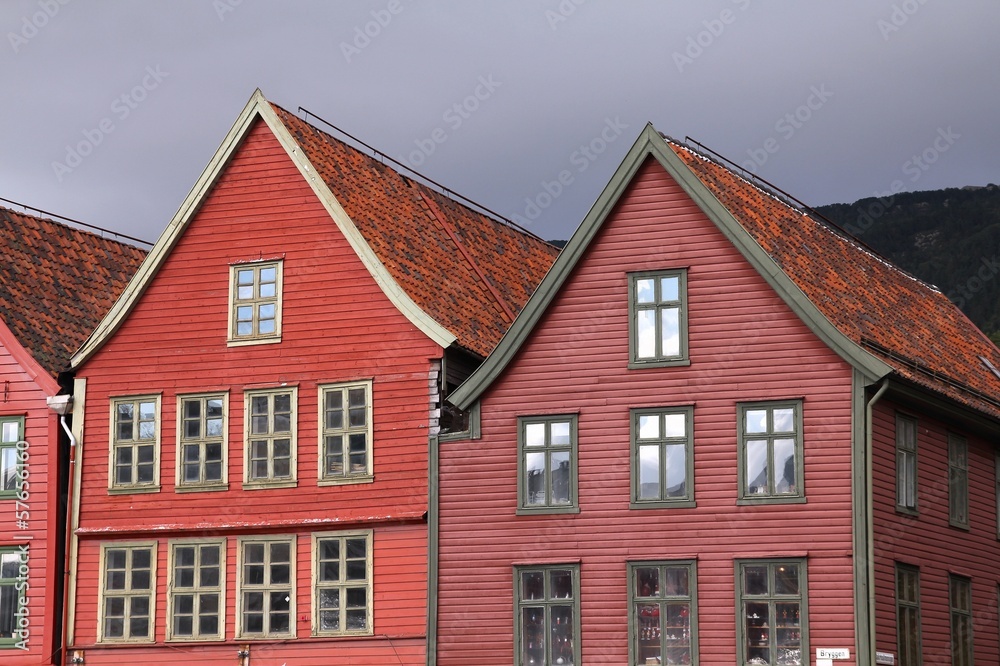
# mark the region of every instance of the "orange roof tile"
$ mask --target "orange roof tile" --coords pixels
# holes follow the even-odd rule
[[[34,359],[53,376],[68,368],[71,356],[93,330],[121,292],[145,256],[144,250],[47,219],[0,208],[0,245],[5,259],[0,264],[0,317]]]
[[[890,365],[900,377],[995,417],[1000,417],[1000,380],[981,359],[1000,369],[1000,351],[942,292],[899,269],[841,231],[775,197],[720,164],[686,146],[668,139],[671,148],[699,179],[841,333]]]
[[[485,357],[497,344],[557,256],[558,249],[528,233],[473,210],[419,182],[406,177],[380,161],[336,139],[276,105],[272,107],[387,270],[410,298],[439,324],[456,336],[459,346]]]

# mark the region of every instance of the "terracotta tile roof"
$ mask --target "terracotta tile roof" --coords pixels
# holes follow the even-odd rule
[[[1000,417],[1000,380],[981,359],[1000,369],[1000,351],[942,292],[904,272],[859,243],[821,221],[784,202],[711,159],[668,139],[672,149],[840,332],[894,368],[900,377],[995,417]]]
[[[338,140],[278,106],[271,105],[390,274],[420,308],[455,336],[459,345],[484,357],[495,347],[555,259],[559,249],[516,228],[475,211],[426,186],[403,175],[378,160]]]
[[[0,208],[0,248],[4,254],[0,266],[0,316],[21,343],[38,363],[54,376],[68,368],[70,358],[97,325],[119,295],[145,256],[144,250],[48,219]]]

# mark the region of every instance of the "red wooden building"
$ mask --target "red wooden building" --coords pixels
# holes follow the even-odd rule
[[[558,252],[527,233],[466,207],[269,103],[256,92],[123,296],[72,361],[76,370],[75,400],[87,406],[77,436],[80,443],[74,530],[70,652],[80,663],[374,664],[424,664],[427,628],[429,436],[463,427],[461,414],[442,412],[442,397],[468,375],[497,343]]]
[[[449,400],[482,416],[467,439],[441,441],[435,453],[438,484],[432,503],[437,567],[431,603],[437,610],[432,658],[438,664],[733,664],[944,664],[1000,663],[997,609],[1000,574],[998,448],[1000,420],[1000,352],[939,291],[894,267],[842,232],[707,156],[647,127],[499,346]]]
[[[0,663],[11,666],[60,663],[65,533],[65,500],[68,450],[72,403],[67,399],[62,372],[68,369],[70,357],[114,302],[145,254],[137,248],[47,219],[0,208],[0,382],[3,391],[0,400]]]

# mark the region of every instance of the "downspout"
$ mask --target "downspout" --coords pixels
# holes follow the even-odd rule
[[[873,396],[866,402],[865,413],[866,431],[865,436],[866,480],[866,519],[867,543],[866,564],[868,584],[868,603],[869,663],[874,665],[876,652],[875,573],[874,516],[873,465],[873,415],[875,403],[881,398],[888,388],[888,379],[883,379],[880,386]]]
[[[74,398],[70,395],[58,395],[47,398],[47,404],[59,417],[60,424],[69,441],[69,451],[67,477],[66,512],[65,516],[66,524],[64,545],[63,582],[63,618],[60,643],[62,664],[68,664],[68,646],[67,642],[69,613],[70,555],[70,545],[72,530],[72,517],[71,519],[74,471],[77,440],[68,425],[66,415],[72,408]]]

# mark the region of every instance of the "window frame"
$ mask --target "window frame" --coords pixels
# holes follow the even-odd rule
[[[373,530],[313,533],[311,543],[311,555],[312,567],[311,588],[312,620],[311,635],[315,637],[340,636],[370,636],[374,634],[373,625],[373,599],[374,543]],[[343,591],[350,587],[355,588],[364,587],[366,594],[366,614],[365,629],[360,631],[347,629],[346,616],[346,594],[341,594],[340,621],[341,630],[323,630],[320,626],[320,594],[323,589],[338,588]],[[320,579],[320,542],[326,540],[339,540],[340,545],[341,582],[324,584]],[[346,543],[348,539],[364,539],[366,544],[365,579],[362,585],[344,580],[346,560]]]
[[[949,595],[949,640],[951,648],[951,665],[956,666],[974,666],[974,620],[972,612],[973,601],[972,578],[952,573],[949,573],[948,591]],[[955,605],[955,593],[957,584],[967,585],[967,598],[969,603],[968,608],[960,608]],[[956,620],[964,620],[968,628],[965,645],[960,645],[956,635]],[[968,656],[967,661],[962,658]],[[956,651],[962,649],[961,653]]]
[[[296,638],[297,600],[297,577],[296,573],[297,555],[297,535],[274,535],[264,536],[256,535],[237,537],[237,559],[234,637],[238,639],[255,639]],[[264,606],[263,612],[265,627],[269,624],[268,618],[270,611],[267,601],[267,594],[274,591],[279,591],[287,589],[289,598],[289,627],[287,632],[278,633],[266,630],[257,634],[244,630],[244,595],[249,592],[264,592]],[[289,547],[289,583],[285,584],[266,583],[248,586],[244,579],[246,559],[245,554],[246,546],[253,544],[265,544],[265,557],[263,565],[266,577],[270,576],[269,544],[286,543]]]
[[[149,394],[118,396],[110,396],[109,451],[109,469],[108,494],[129,494],[159,492],[161,488],[160,475],[162,423],[162,394]],[[148,483],[140,483],[136,481],[126,484],[116,482],[116,453],[121,448],[131,447],[133,451],[133,477],[137,476],[137,459],[138,447],[148,445],[140,443],[142,440],[134,438],[123,443],[118,442],[117,433],[117,414],[119,404],[133,402],[133,408],[137,410],[140,403],[154,402],[154,436],[151,445],[153,449],[153,480]],[[137,415],[133,421],[133,426],[137,431],[140,421]]]
[[[0,500],[9,499],[16,499],[23,488],[23,483],[25,479],[24,463],[28,456],[25,435],[25,416],[20,415],[16,416],[0,416]],[[8,450],[13,458],[13,475],[14,487],[8,490],[3,488],[3,471],[2,460]],[[17,437],[12,441],[3,441],[2,434],[5,426],[11,423],[17,424]]]
[[[687,268],[628,273],[629,337],[629,359],[628,368],[633,369],[690,365],[688,342],[688,321]],[[648,309],[658,311],[664,307],[677,307],[678,313],[679,352],[675,355],[664,355],[659,348],[662,337],[660,317],[656,317],[655,329],[657,351],[651,358],[638,358],[638,311]],[[657,285],[659,278],[678,277],[678,300],[665,300],[655,297],[651,308],[646,304],[638,304],[636,283],[640,280],[653,278]],[[655,286],[653,294],[659,293],[659,286]]]
[[[10,617],[13,636],[0,638],[0,651],[17,648],[17,644],[23,642],[27,637],[24,627],[19,626],[18,618],[23,617],[26,611],[28,599],[27,595],[28,589],[19,579],[22,575],[21,567],[26,565],[30,560],[30,545],[21,546],[0,546],[0,562],[5,555],[14,555],[16,564],[13,577],[6,578],[0,577],[0,591],[8,589],[16,595],[16,601],[11,618]]]
[[[521,618],[521,610],[526,607],[539,606],[543,608],[544,633],[547,639],[552,634],[551,609],[556,606],[570,606],[573,617],[572,628],[573,634],[572,659],[569,666],[581,664],[580,578],[580,563],[562,564],[514,565],[513,570],[513,666],[527,666],[521,658],[522,654],[521,645],[523,638],[523,630]],[[573,594],[567,605],[565,598],[550,598],[550,572],[559,570],[570,570]],[[545,589],[545,598],[541,600],[535,599],[522,599],[521,590],[521,575],[528,572],[543,572],[543,585]],[[551,641],[545,640],[545,654],[542,662],[536,666],[552,666],[551,655]]]
[[[735,562],[736,631],[738,664],[744,665],[748,663],[746,651],[747,616],[744,603],[768,603],[770,615],[771,609],[777,603],[799,603],[799,624],[766,627],[770,634],[768,652],[772,643],[777,648],[777,631],[771,632],[772,628],[798,628],[799,649],[803,663],[808,663],[810,654],[809,649],[808,577],[807,558],[801,557],[790,558],[768,558],[738,559]],[[793,564],[799,567],[799,593],[795,595],[778,595],[774,590],[774,567]],[[768,566],[768,593],[764,595],[745,595],[744,572],[747,566]],[[773,653],[769,665],[773,666],[777,664],[777,654]]]
[[[244,391],[243,488],[249,490],[255,489],[296,487],[297,483],[297,427],[298,405],[298,386],[291,385],[276,388],[258,389],[249,389]],[[274,439],[285,439],[277,436],[273,428],[274,416],[274,395],[288,394],[290,399],[290,419],[288,436],[289,442],[289,477],[273,477]],[[263,479],[255,479],[251,477],[252,451],[252,440],[256,439],[268,439],[268,477]],[[253,397],[268,396],[268,433],[255,436],[252,432],[252,405]]]
[[[644,666],[646,662],[638,650],[638,644],[642,639],[639,632],[643,628],[637,609],[640,604],[649,605],[656,604],[662,606],[671,603],[688,603],[689,646],[692,666],[697,666],[699,662],[698,646],[699,642],[697,614],[697,561],[693,559],[667,560],[631,561],[627,562],[627,585],[629,609],[628,625],[629,633],[629,665],[634,666]],[[688,595],[663,593],[655,596],[638,596],[636,589],[637,570],[643,568],[659,568],[659,578],[663,579],[663,570],[667,568],[686,568],[688,579]],[[669,648],[663,642],[669,638],[665,630],[665,614],[661,610],[658,615],[659,619],[655,628],[660,638],[660,655],[661,661]]]
[[[235,262],[229,266],[229,280],[227,346],[237,346],[280,343],[282,335],[283,271],[284,260],[279,258]],[[258,305],[273,302],[275,309],[275,332],[264,334],[258,333]],[[237,335],[237,309],[241,300],[253,306],[252,333],[248,335]],[[275,296],[271,298],[258,296],[260,270],[270,267],[275,268]],[[238,299],[238,272],[249,268],[254,271],[253,289],[254,297],[250,299]]]
[[[631,495],[630,508],[635,509],[658,508],[687,508],[696,506],[694,492],[694,441],[693,406],[679,406],[677,407],[636,408],[630,409],[631,481]],[[667,466],[666,446],[683,445],[685,456],[684,468],[685,486],[685,496],[674,498],[665,497]],[[658,446],[659,496],[655,499],[642,499],[641,494],[641,446]],[[685,422],[685,433],[682,438],[668,437],[665,433],[663,416],[684,414]],[[660,437],[639,440],[640,429],[639,424],[642,416],[658,416]]]
[[[324,384],[318,386],[318,447],[319,457],[317,468],[319,485],[340,485],[356,483],[369,483],[374,480],[373,463],[373,380],[367,379],[351,382]],[[365,392],[365,428],[352,428],[347,422],[346,413],[343,428],[335,429],[326,427],[326,397],[329,392],[342,391],[344,412],[348,411],[347,397],[351,389],[363,388]],[[326,437],[334,433],[343,434],[342,449],[344,456],[344,469],[342,475],[327,474],[327,454]],[[365,470],[360,473],[352,473],[348,470],[349,450],[349,435],[364,432],[366,439],[366,459]]]
[[[922,625],[920,599],[920,571],[918,567],[902,563],[895,562],[894,593],[896,612],[896,622],[897,654],[899,658],[899,666],[922,666]],[[904,636],[901,630],[902,626],[902,618],[907,611],[912,611],[915,615],[916,638],[915,643],[916,654],[912,655],[913,661],[904,661]],[[917,596],[916,600],[905,600],[900,597],[900,589],[901,577],[910,575],[914,576],[914,582]]]
[[[970,530],[969,481],[969,449],[967,437],[949,431],[948,436],[948,449],[949,525],[964,530]],[[964,459],[964,466],[960,464],[959,458]]]
[[[105,542],[100,545],[100,563],[97,617],[97,643],[155,643],[156,625],[157,561],[158,541],[129,541],[127,542]],[[142,594],[130,589],[132,584],[126,581],[126,589],[119,594],[108,594],[107,583],[108,566],[107,555],[108,550],[125,550],[127,559],[124,571],[127,581],[131,578],[133,551],[149,549],[150,563],[149,573],[150,587]],[[110,597],[125,597],[125,606],[130,605],[130,599],[147,596],[149,605],[148,624],[148,635],[144,637],[132,637],[127,630],[131,616],[127,609],[123,618],[123,637],[106,637],[106,627],[105,602]]]
[[[919,511],[919,441],[918,418],[897,411],[896,416],[896,510],[901,513],[916,515]],[[901,467],[908,458],[912,458],[912,478],[902,478],[905,468]],[[908,441],[905,435],[908,430],[912,431],[912,443]],[[907,503],[904,493],[912,495],[912,503]]]
[[[165,633],[165,641],[187,642],[216,641],[225,640],[226,610],[226,570],[227,539],[182,539],[168,541],[167,602],[167,611]],[[219,551],[219,560],[218,567],[219,583],[215,586],[206,586],[198,584],[201,578],[196,558],[195,570],[196,583],[193,587],[178,588],[176,579],[177,549],[185,547],[195,547],[197,559],[200,555],[200,548],[206,546],[216,546]],[[194,604],[195,610],[202,595],[216,593],[218,600],[218,631],[214,634],[202,634],[196,630],[197,622],[197,611],[192,618],[192,636],[177,635],[174,630],[177,596],[190,595],[195,598]]]
[[[517,430],[518,446],[517,469],[518,479],[517,483],[518,503],[516,515],[579,513],[578,480],[578,414],[554,414],[550,415],[520,416],[517,419]],[[550,462],[550,453],[568,451],[570,456],[569,467],[569,502],[564,504],[551,504],[547,498],[547,504],[527,505],[528,485],[525,478],[527,466],[526,457],[528,453],[543,453],[546,459],[545,474],[546,497],[550,497],[552,485],[552,472]],[[525,443],[525,432],[527,425],[542,423],[546,425],[546,443],[539,447],[527,447]],[[557,422],[569,422],[570,445],[554,445],[550,444],[551,425]]]
[[[738,459],[738,505],[794,503],[806,503],[804,457],[804,400],[800,399],[774,400],[737,403]],[[747,455],[746,446],[748,440],[767,440],[768,484],[769,490],[774,484],[773,442],[777,439],[787,439],[791,435],[795,438],[794,451],[796,462],[796,492],[782,494],[762,493],[749,493],[747,485]],[[746,416],[748,411],[767,409],[768,430],[764,433],[746,433]],[[794,430],[787,432],[778,432],[773,430],[773,410],[793,408]]]
[[[176,396],[176,433],[175,492],[201,492],[223,490],[228,490],[229,408],[229,391],[214,393],[183,394]],[[202,406],[201,425],[204,432],[206,415],[204,410],[207,400],[222,400],[222,433],[220,438],[211,438],[204,435],[194,440],[184,437],[185,405],[186,401],[199,400]],[[205,446],[221,439],[221,481],[211,481],[185,482],[183,476],[183,451],[186,444],[197,444],[199,448],[199,464],[200,476],[204,477],[205,467]]]

